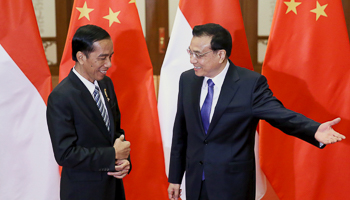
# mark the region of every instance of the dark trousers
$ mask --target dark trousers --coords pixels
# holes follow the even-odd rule
[[[200,193],[199,200],[209,200],[207,193],[207,189],[205,184],[205,180],[203,180],[201,184],[201,188]]]

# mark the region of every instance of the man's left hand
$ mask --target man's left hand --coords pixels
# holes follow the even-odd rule
[[[126,159],[120,159],[122,160],[117,160],[116,163],[115,168],[116,172],[108,172],[108,175],[113,176],[116,178],[121,179],[125,177],[128,173],[130,168],[130,162]]]
[[[340,141],[346,138],[345,136],[335,131],[332,127],[334,125],[340,122],[341,119],[340,118],[336,118],[336,119],[321,124],[317,130],[315,134],[315,139],[321,143],[326,144],[332,144]]]

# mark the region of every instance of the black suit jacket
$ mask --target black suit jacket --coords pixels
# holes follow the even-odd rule
[[[265,77],[257,73],[247,69],[236,66],[230,63],[207,134],[205,134],[202,123],[199,103],[203,77],[197,77],[192,69],[183,73],[180,78],[177,113],[175,119],[170,161],[169,178],[169,183],[181,183],[182,177],[186,170],[186,192],[187,199],[198,199],[199,195],[203,170],[204,170],[206,183],[209,199],[216,200],[255,200],[255,157],[254,152],[255,132],[259,120],[263,119],[284,132],[302,139],[318,147],[319,143],[315,140],[314,135],[320,124],[300,114],[294,112],[283,107],[282,103],[275,98],[269,88]]]
[[[100,112],[92,96],[86,87],[76,75],[71,71],[69,75],[53,90],[48,99],[47,112],[47,121],[56,161],[62,166],[61,181],[61,190],[60,194],[62,200],[84,200],[88,199],[105,200],[125,199],[123,184],[122,180],[107,175],[107,171],[115,171],[115,151],[113,147],[114,141],[124,132],[120,127],[120,114],[116,97],[112,81],[107,77],[98,82],[104,98],[110,120],[110,131],[108,131],[103,120]]]

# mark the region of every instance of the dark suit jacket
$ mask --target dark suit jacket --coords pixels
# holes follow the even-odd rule
[[[108,200],[125,199],[123,184],[122,180],[107,175],[107,171],[115,171],[115,151],[113,147],[114,141],[124,132],[120,127],[120,114],[117,101],[112,82],[108,76],[98,82],[102,92],[110,120],[110,133],[107,129],[95,101],[86,87],[76,75],[71,71],[69,75],[53,90],[48,99],[47,112],[47,121],[55,157],[58,164],[62,166],[61,183],[61,200],[90,200],[94,199],[99,200]],[[105,90],[108,96],[105,95]]]
[[[255,161],[254,152],[255,132],[259,119],[263,119],[284,132],[304,140],[318,147],[319,143],[315,140],[314,135],[320,124],[300,114],[294,112],[283,107],[282,103],[275,98],[269,88],[265,77],[255,72],[234,65],[230,63],[208,131],[206,136],[202,123],[199,103],[203,77],[197,77],[192,69],[183,73],[180,78],[177,113],[175,119],[170,161],[169,178],[169,183],[181,183],[182,177],[186,170],[186,195],[188,200],[197,200],[199,196],[203,169],[205,173],[205,178],[209,199],[214,200],[255,200]]]

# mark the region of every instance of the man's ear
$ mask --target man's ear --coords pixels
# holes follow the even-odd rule
[[[86,57],[84,53],[80,51],[79,50],[76,54],[76,57],[80,65],[81,63],[81,65],[85,62],[86,58]]]
[[[217,53],[220,59],[219,58],[219,63],[223,63],[226,57],[226,51],[224,50],[219,50],[218,53]]]

